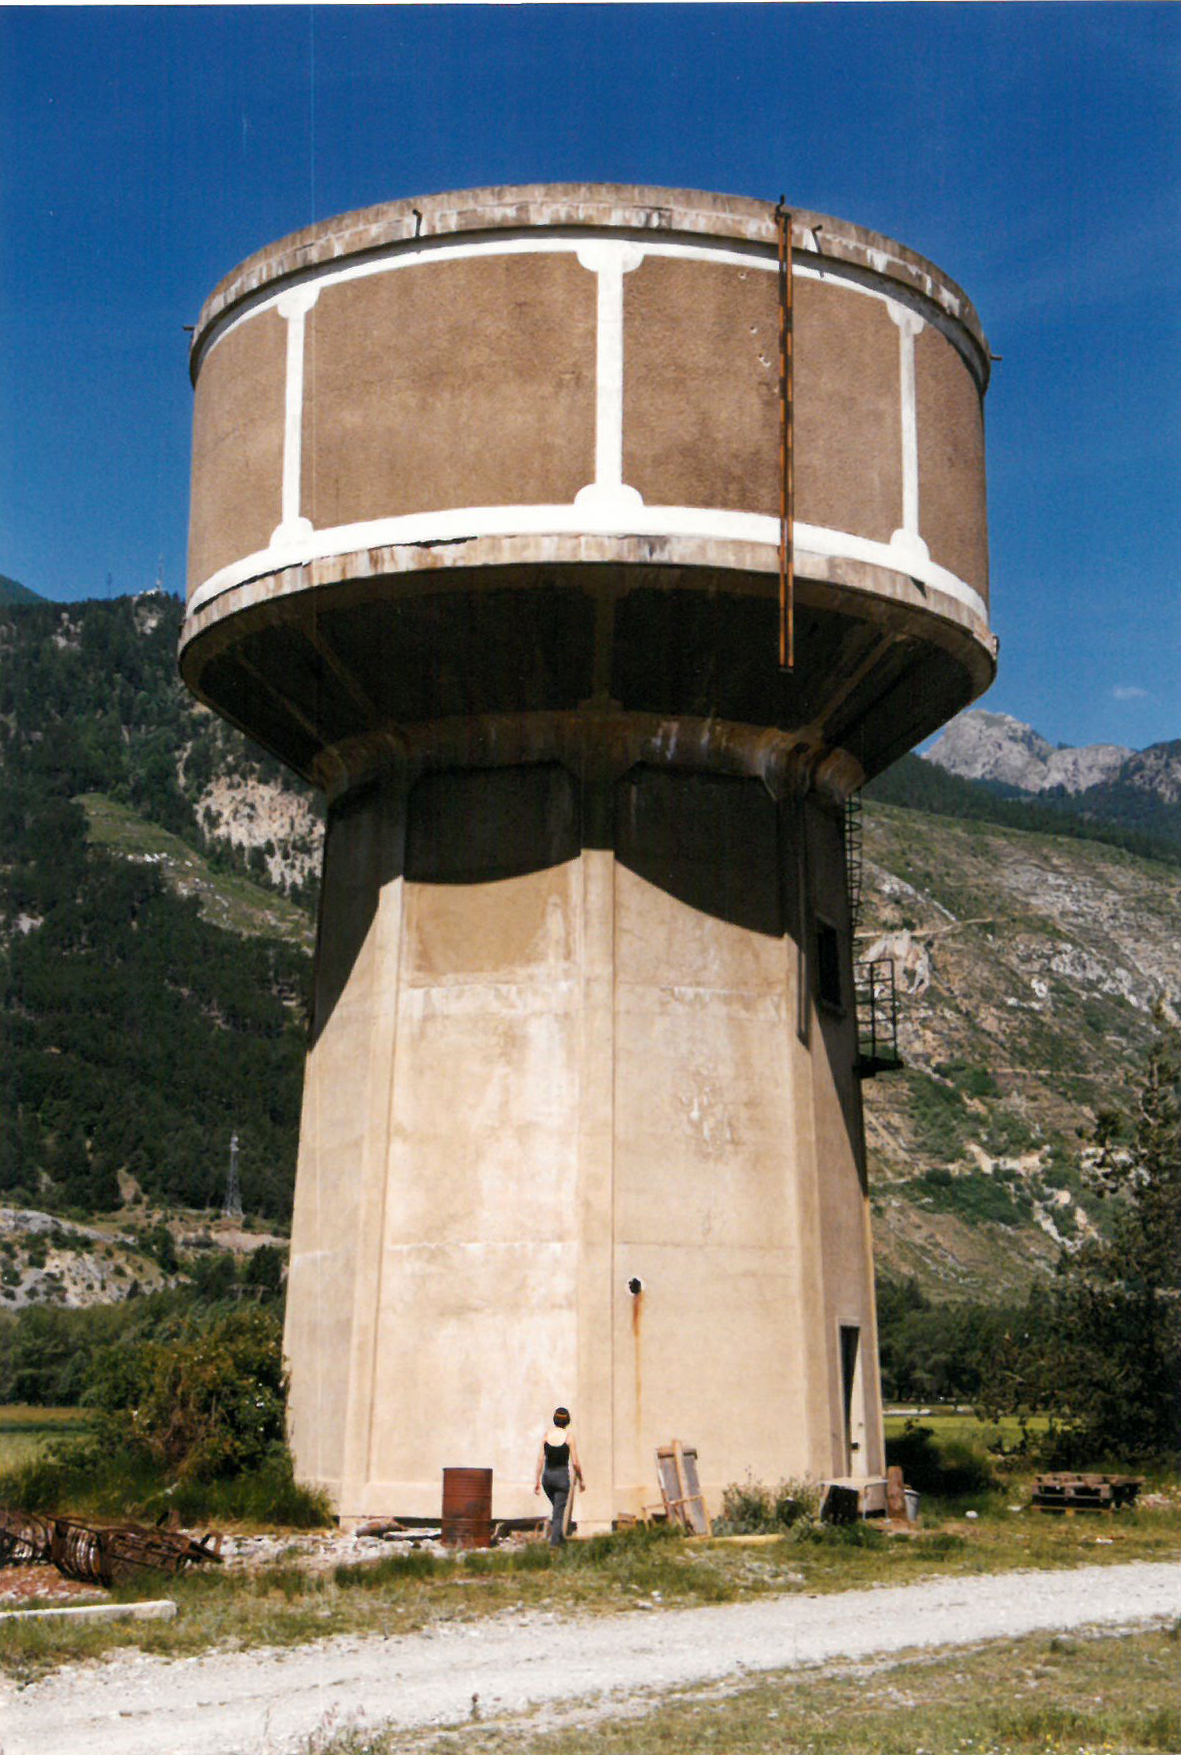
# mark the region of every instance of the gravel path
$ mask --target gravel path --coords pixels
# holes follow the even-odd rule
[[[413,1729],[468,1722],[476,1693],[482,1719],[586,1700],[588,1715],[652,1692],[756,1672],[1089,1625],[1120,1627],[1181,1616],[1181,1563],[1139,1563],[1064,1571],[971,1577],[812,1597],[791,1596],[749,1604],[570,1620],[540,1613],[446,1624],[410,1636],[347,1638],[287,1650],[213,1654],[171,1661],[127,1652],[112,1661],[63,1669],[24,1690],[6,1682],[0,1695],[1,1755],[296,1755],[316,1732],[356,1722]]]

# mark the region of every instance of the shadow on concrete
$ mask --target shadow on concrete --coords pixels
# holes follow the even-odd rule
[[[637,766],[615,783],[585,788],[559,763],[538,763],[505,768],[438,771],[417,780],[404,803],[399,787],[375,784],[347,797],[330,814],[322,891],[316,998],[311,1035],[314,1044],[340,1001],[372,927],[381,889],[400,875],[420,884],[477,885],[513,878],[569,862],[586,846],[613,846],[617,860],[642,878],[697,911],[760,933],[779,937],[784,930],[786,895],[776,806],[759,780]]]
[[[778,937],[783,930],[780,890],[777,808],[760,780],[638,766],[625,775],[615,788],[615,854],[618,861],[649,882],[698,911],[754,931]]]
[[[412,789],[408,806],[406,876],[410,881],[426,883],[482,883],[513,877],[561,864],[578,856],[581,848],[580,798],[574,776],[555,762],[501,768],[441,771],[423,776]]]

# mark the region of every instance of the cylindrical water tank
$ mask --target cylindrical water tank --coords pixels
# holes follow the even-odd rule
[[[192,342],[195,409],[189,608],[181,667],[195,690],[329,789],[361,770],[391,726],[420,744],[424,725],[614,706],[634,718],[681,714],[794,733],[794,766],[846,751],[847,781],[893,760],[979,693],[991,677],[982,408],[989,353],[966,295],[922,257],[869,231],[808,212],[794,215],[794,541],[798,579],[797,666],[786,676],[774,664],[779,533],[779,305],[775,213],[765,202],[652,189],[557,185],[401,201],[319,224],[248,259],[208,299]]]

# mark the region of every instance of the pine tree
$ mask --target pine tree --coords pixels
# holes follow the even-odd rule
[[[1099,1118],[1096,1135],[1100,1151],[1091,1175],[1118,1206],[1110,1238],[1090,1241],[1063,1261],[1054,1309],[1055,1400],[1082,1446],[1094,1454],[1147,1455],[1181,1451],[1181,1030],[1158,1015],[1160,1030],[1133,1090],[1130,1116],[1123,1120],[1110,1112]]]

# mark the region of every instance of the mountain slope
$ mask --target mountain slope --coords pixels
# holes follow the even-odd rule
[[[152,593],[134,600],[0,609],[0,1201],[42,1213],[104,1214],[140,1190],[148,1208],[201,1208],[221,1202],[230,1132],[239,1132],[246,1209],[281,1220],[289,1210],[294,1171],[320,820],[307,790],[188,699],[175,677],[179,604]],[[1106,1222],[1077,1169],[1096,1110],[1119,1102],[1129,1070],[1151,1036],[1155,1001],[1181,1009],[1181,860],[1165,841],[1078,814],[1087,793],[1011,797],[910,756],[867,788],[860,954],[892,957],[900,974],[902,1071],[864,1086],[878,1260],[890,1275],[913,1274],[932,1294],[998,1296],[1049,1270],[1061,1245]],[[1169,808],[1181,747],[1165,744],[1129,758],[1103,788],[1124,787]],[[1169,855],[1168,860],[1135,856],[1112,842]],[[105,1269],[93,1282],[116,1296]]]
[[[1162,838],[1181,848],[1181,740],[1173,740],[1133,753],[1113,775],[1079,793],[1071,803],[1073,809],[1094,820],[1121,826],[1134,832]]]
[[[907,754],[867,784],[863,796],[867,801],[898,806],[967,821],[988,822],[1019,830],[1036,832],[1057,838],[1096,841],[1170,863],[1181,863],[1181,842],[1175,837],[1181,822],[1181,810],[1170,816],[1167,804],[1141,828],[1106,818],[1099,810],[1084,815],[1078,797],[1060,793],[1026,794],[1000,783],[966,779],[915,755]]]
[[[46,601],[35,592],[14,579],[0,573],[0,606],[19,604],[30,604]]]
[[[16,606],[0,613],[0,1202],[55,1212],[110,1212],[135,1188],[158,1206],[204,1206],[221,1196],[230,1133],[241,1133],[243,1192],[250,1210],[282,1218],[291,1207],[312,929],[300,883],[287,898],[270,886],[265,848],[247,857],[204,831],[197,817],[201,783],[186,789],[177,754],[199,752],[192,764],[211,786],[230,769],[239,780],[259,772],[259,763],[184,699],[174,674],[178,605],[155,596],[122,603]]]
[[[929,749],[925,759],[966,779],[994,781],[1032,794],[1060,787],[1069,792],[1081,792],[1110,778],[1134,752],[1121,746],[1096,745],[1079,748],[1055,748],[1033,729],[1008,715],[975,708],[956,717]]]
[[[894,957],[902,990],[899,1041],[906,1068],[866,1086],[867,1131],[879,1261],[895,1272],[914,1272],[929,1289],[985,1295],[1020,1287],[1055,1258],[1059,1245],[1105,1218],[1076,1173],[1082,1141],[1097,1110],[1119,1105],[1131,1068],[1152,1038],[1156,1003],[1181,1013],[1181,870],[1096,844],[873,805],[866,807],[861,955]]]
[[[925,762],[964,782],[982,782],[1008,796],[1037,801],[1039,806],[1060,809],[1083,821],[1157,840],[1181,852],[1181,740],[1159,743],[1139,752],[1112,745],[1055,748],[1030,727],[1007,715],[974,709],[957,716],[927,753]]]
[[[217,850],[210,857],[116,801],[99,793],[86,793],[76,799],[86,813],[88,842],[129,860],[158,867],[168,889],[180,898],[195,897],[202,920],[247,936],[273,937],[291,942],[310,954],[314,945],[314,923],[308,911],[282,895],[216,860]]]
[[[100,793],[186,841],[190,846],[289,894],[303,907],[314,907],[319,858],[319,812],[312,793],[231,728],[199,706],[180,683],[175,661],[183,608],[176,599],[152,591],[139,597],[61,605],[41,601],[0,608],[0,771],[21,771],[44,792],[57,798]],[[250,794],[249,810],[242,806],[243,789]]]

